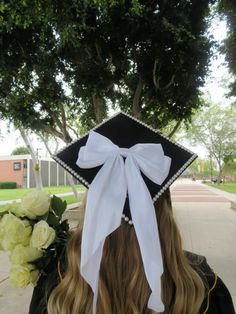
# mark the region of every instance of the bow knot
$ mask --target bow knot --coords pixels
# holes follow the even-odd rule
[[[140,170],[151,180],[155,183],[161,185],[166,178],[169,172],[171,160],[169,157],[165,156],[161,145],[149,143],[135,145],[130,148],[120,148],[107,138],[91,130],[86,145],[80,149],[78,159],[76,163],[80,168],[91,168],[103,165],[93,180],[91,184],[88,192],[82,237],[81,252],[81,260],[80,271],[82,276],[91,287],[94,293],[93,306],[93,313],[96,314],[96,307],[98,288],[99,273],[102,256],[103,247],[106,237],[120,226],[122,214],[127,193],[128,193],[130,209],[132,219],[140,249],[146,277],[152,292],[148,304],[148,308],[158,312],[163,312],[164,308],[161,299],[161,276],[163,272],[163,266],[160,246],[158,229],[154,207],[151,196],[143,179]]]
[[[131,152],[129,148],[119,148],[119,152],[121,156],[126,157],[131,153],[129,152]]]

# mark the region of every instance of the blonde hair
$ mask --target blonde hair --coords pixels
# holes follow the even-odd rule
[[[101,264],[99,286],[99,292],[97,306],[97,314],[152,314],[157,313],[146,308],[150,293],[150,290],[145,275],[139,248],[134,228],[123,222],[120,227],[116,230],[106,239],[103,251],[103,256]],[[162,299],[165,306],[165,314],[180,314],[198,313],[204,298],[204,294],[205,288],[202,280],[197,273],[191,266],[182,248],[181,237],[173,216],[171,207],[164,195],[157,201],[155,205],[164,265],[164,272],[162,278]],[[93,294],[89,286],[80,275],[80,258],[81,228],[78,228],[73,234],[70,239],[67,248],[68,267],[63,279],[59,284],[52,292],[48,301],[48,314],[92,314],[92,304]]]

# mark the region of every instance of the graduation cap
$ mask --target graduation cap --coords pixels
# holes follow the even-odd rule
[[[180,145],[161,135],[155,130],[144,123],[127,114],[120,112],[97,126],[83,137],[73,142],[53,156],[55,160],[85,186],[89,188],[87,198],[82,236],[80,274],[91,287],[94,293],[93,306],[93,313],[96,313],[96,306],[98,291],[99,272],[104,242],[107,236],[119,227],[122,217],[134,226],[144,266],[145,274],[151,290],[148,307],[157,312],[163,312],[164,308],[161,298],[161,278],[163,271],[163,264],[157,222],[153,204],[158,198],[197,156]]]
[[[165,155],[170,157],[172,160],[168,175],[161,185],[156,184],[142,173],[141,173],[153,200],[155,202],[158,198],[181,174],[197,157],[197,155],[180,145],[157,132],[156,130],[126,113],[120,112],[96,126],[93,130],[109,139],[118,146],[124,148],[129,148],[138,143],[152,143],[161,144]],[[89,133],[86,134],[86,135],[68,145],[52,157],[75,178],[86,187],[88,188],[102,166],[86,169],[80,168],[77,164],[78,154],[81,147],[85,146],[88,139]],[[124,208],[124,215],[130,218],[130,211],[127,197]]]

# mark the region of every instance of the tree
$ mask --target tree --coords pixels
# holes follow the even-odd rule
[[[204,146],[208,153],[211,158],[216,161],[218,168],[218,182],[220,182],[222,175],[222,171],[224,163],[225,158],[235,152],[236,146],[236,125],[235,123],[236,111],[234,107],[224,109],[216,105],[213,105],[206,109],[201,112],[197,113],[193,118],[192,122],[187,131],[186,135],[188,139],[191,139],[193,144],[199,144]]]
[[[12,151],[11,155],[18,155],[29,154],[29,151],[27,147],[23,146],[20,146],[16,148]]]
[[[236,53],[235,55],[236,47],[236,5],[234,0],[219,0],[218,5],[218,11],[222,16],[222,17],[226,18],[228,29],[227,36],[221,48],[221,49],[225,54],[228,67],[233,79],[233,81],[229,83],[229,87],[230,91],[228,95],[229,96],[236,96]]]
[[[224,163],[223,170],[224,172],[227,176],[229,178],[233,181],[235,181],[236,177],[236,148],[232,153],[224,158]]]
[[[107,114],[109,107],[126,111],[159,129],[174,122],[174,128],[183,120],[188,120],[194,109],[199,108],[199,87],[203,86],[209,60],[211,43],[206,34],[208,13],[211,0],[167,1],[122,1],[115,0],[105,1],[50,1],[43,2],[38,0],[31,1],[19,0],[16,5],[14,0],[7,0],[2,5],[2,41],[0,66],[2,82],[0,88],[1,97],[0,108],[0,115],[13,121],[18,119],[25,128],[50,133],[67,143],[72,140],[72,129],[75,118],[79,118],[83,128],[89,129],[104,118]]]
[[[187,171],[192,177],[200,179],[204,179],[202,180],[209,178],[212,180],[216,173],[217,174],[216,168],[216,164],[211,161],[212,160],[202,159],[198,158],[190,165]]]

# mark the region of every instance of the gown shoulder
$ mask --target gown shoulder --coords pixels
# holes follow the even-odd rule
[[[200,255],[190,252],[185,252],[186,255],[191,265],[199,275],[203,281],[206,289],[206,293],[205,298],[201,307],[199,314],[235,314],[234,306],[233,303],[232,298],[228,289],[221,278],[213,271],[209,265],[205,256]]]
[[[63,251],[60,257],[53,259],[44,271],[44,274],[41,274],[35,287],[34,288],[29,308],[28,314],[47,314],[47,302],[51,292],[58,285],[60,281],[60,274],[66,272],[67,263],[65,251]]]

